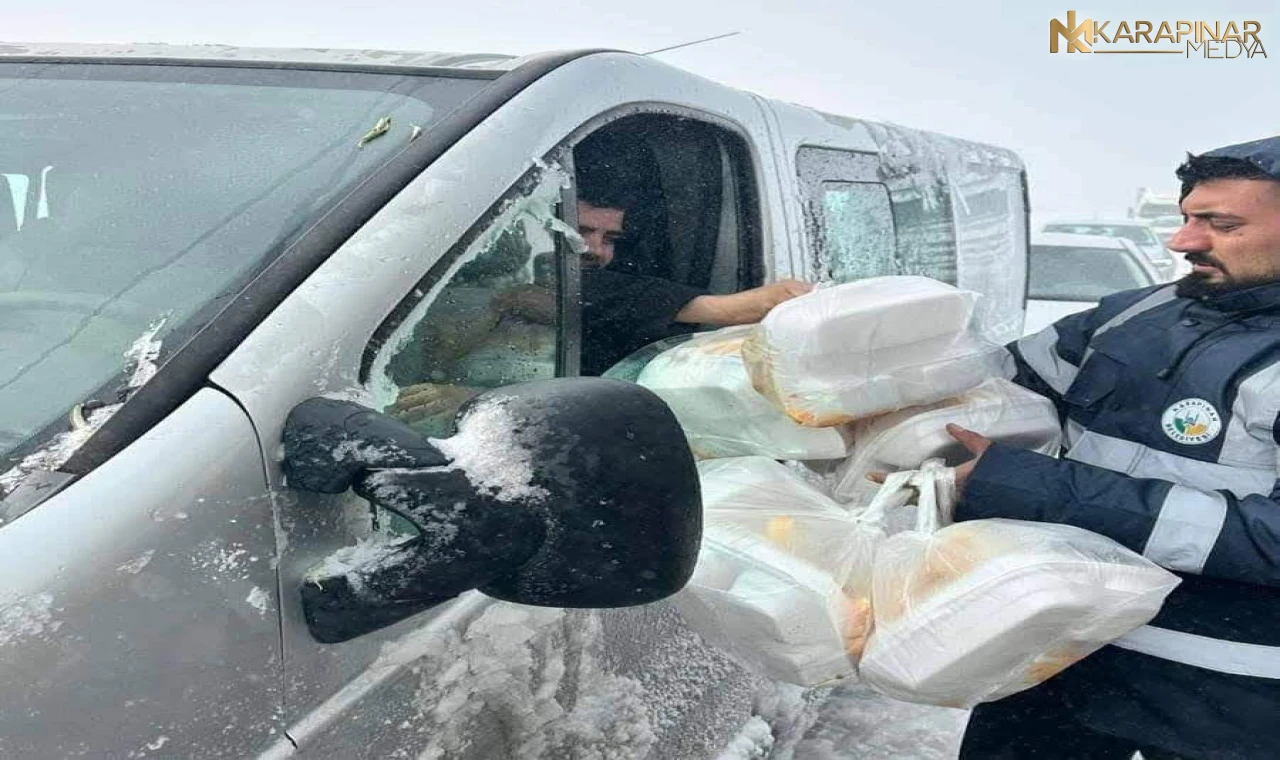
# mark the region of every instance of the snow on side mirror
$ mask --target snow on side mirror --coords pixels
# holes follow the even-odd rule
[[[305,617],[313,636],[322,643],[343,641],[393,623],[471,589],[511,602],[543,606],[607,608],[643,604],[667,597],[684,587],[696,563],[701,533],[701,503],[695,462],[674,415],[654,393],[630,383],[598,378],[570,378],[513,385],[479,395],[460,410],[456,436],[430,442],[396,420],[348,402],[312,399],[298,406],[286,421],[284,467],[291,487],[332,492],[341,485],[412,522],[420,533],[406,541],[369,551],[340,564],[325,563],[310,571],[301,591]]]

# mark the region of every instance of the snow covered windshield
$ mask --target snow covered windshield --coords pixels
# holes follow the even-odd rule
[[[489,83],[488,79],[235,67],[0,63],[0,289],[0,478],[52,438],[102,423],[108,411],[150,378],[174,348],[227,305],[233,295],[341,197],[411,141]]]

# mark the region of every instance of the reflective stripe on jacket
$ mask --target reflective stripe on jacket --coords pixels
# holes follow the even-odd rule
[[[1073,524],[1108,536],[1179,574],[1183,580],[1154,622],[1117,643],[1120,647],[1214,672],[1269,681],[1266,692],[1280,684],[1280,294],[1280,284],[1269,284],[1214,299],[1177,298],[1172,285],[1115,294],[1095,307],[1008,346],[1018,364],[1017,382],[1056,401],[1067,437],[1062,460],[995,445],[975,468],[957,519],[1003,517]]]

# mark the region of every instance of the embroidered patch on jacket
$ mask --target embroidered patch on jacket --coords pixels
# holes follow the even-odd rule
[[[1174,403],[1162,415],[1162,427],[1166,435],[1171,439],[1182,444],[1196,445],[1210,442],[1218,436],[1222,428],[1220,415],[1211,403],[1203,399],[1189,398]]]

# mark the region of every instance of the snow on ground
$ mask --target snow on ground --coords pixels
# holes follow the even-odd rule
[[[816,700],[810,709],[817,711],[817,719],[785,759],[772,756],[770,760],[882,760],[950,760],[957,756],[961,736],[968,714],[965,710],[917,705],[893,700],[878,694],[866,685],[857,682],[832,688],[824,700]]]

